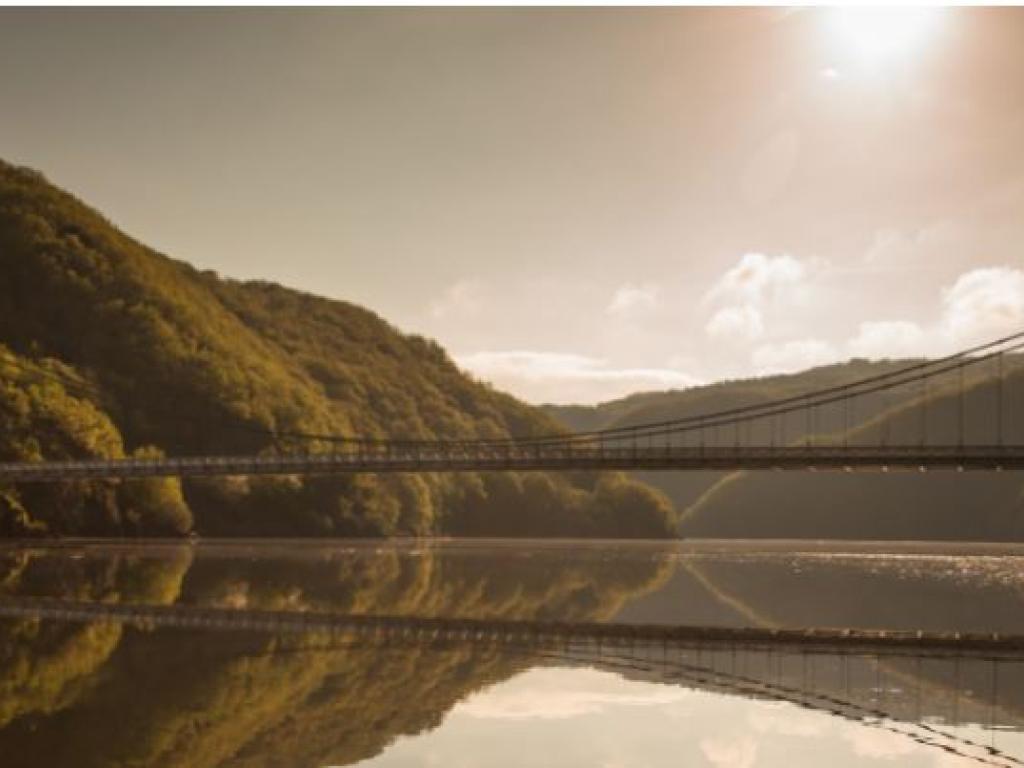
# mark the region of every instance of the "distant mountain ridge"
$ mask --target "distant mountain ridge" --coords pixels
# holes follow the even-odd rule
[[[1024,477],[1019,473],[916,473],[650,472],[633,475],[666,493],[678,507],[681,535],[690,537],[990,540],[1024,540]],[[596,406],[544,406],[545,411],[576,431],[636,425],[772,401],[866,378],[909,366],[920,360],[855,360],[788,375],[723,382],[681,391],[641,393]],[[920,424],[927,417],[929,443],[956,445],[958,397],[949,382],[924,394],[918,384],[860,397],[849,415],[849,437],[854,443],[877,444],[884,436],[893,443],[913,444],[921,439]],[[993,431],[995,401],[990,367],[968,369],[964,402],[968,443],[997,439]],[[1006,357],[1005,402],[1017,412],[1016,419],[1008,410],[1003,439],[1020,445],[1024,440],[1024,356],[1014,353]],[[838,410],[820,415],[813,428],[817,439],[842,437],[845,427]],[[792,417],[787,423],[786,441],[792,443],[808,439],[806,420]],[[718,433],[708,430],[707,444],[729,445],[737,437],[728,429]]]
[[[158,254],[119,231],[101,216],[33,171],[0,163],[0,460],[118,455],[140,451],[173,454],[251,453],[314,447],[276,439],[271,434],[293,432],[410,438],[487,437],[549,433],[561,428],[545,414],[462,374],[436,342],[402,334],[368,310],[267,283],[229,281]],[[242,478],[151,484],[75,484],[0,489],[0,534],[137,534],[284,535],[356,535],[429,534],[666,536],[674,529],[671,507],[659,493],[616,474],[502,474]]]

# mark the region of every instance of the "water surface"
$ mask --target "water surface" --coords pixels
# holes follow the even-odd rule
[[[1015,546],[764,542],[708,543],[420,541],[232,542],[206,544],[85,542],[0,545],[0,607],[48,599],[106,607],[103,620],[41,619],[28,614],[0,619],[0,751],[4,766],[217,766],[428,765],[569,766],[974,765],[1015,766],[1024,763],[1024,664],[1013,654],[868,652],[847,649],[592,642],[583,637],[560,643],[523,643],[504,637],[349,637],[320,632],[284,633],[246,627],[243,617],[271,612],[487,619],[499,627],[518,620],[749,627],[843,627],[1024,634],[1024,549]],[[128,610],[134,604],[210,609],[239,621],[208,628],[160,626],[129,620]]]

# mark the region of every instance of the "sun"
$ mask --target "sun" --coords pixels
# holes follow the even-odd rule
[[[863,68],[871,70],[883,69],[897,63],[912,60],[933,40],[943,20],[944,8],[924,6],[900,7],[878,6],[849,6],[833,8],[826,11],[826,24],[829,36],[829,47],[835,55]]]

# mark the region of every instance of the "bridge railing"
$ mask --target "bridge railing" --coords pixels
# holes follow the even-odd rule
[[[979,446],[922,446],[916,445],[864,446],[797,446],[603,447],[556,446],[502,447],[440,445],[411,447],[400,450],[338,451],[317,453],[117,459],[77,461],[0,463],[0,480],[19,481],[189,475],[296,474],[342,472],[573,469],[850,469],[858,468],[901,469],[955,468],[960,469],[1024,469],[1024,446],[1001,445]]]

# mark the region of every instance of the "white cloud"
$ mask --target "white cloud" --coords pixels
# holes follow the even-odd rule
[[[477,719],[500,720],[541,719],[546,720],[564,719],[601,713],[612,707],[661,706],[686,700],[690,695],[687,690],[672,686],[657,686],[626,681],[605,671],[549,669],[545,670],[530,670],[500,685],[478,693],[456,706],[456,712]]]
[[[821,735],[825,729],[821,718],[801,710],[795,711],[788,708],[784,709],[780,707],[765,707],[753,710],[748,718],[752,728],[759,733],[769,733],[803,738]]]
[[[711,305],[715,310],[704,325],[708,337],[717,341],[726,340],[736,343],[751,343],[765,336],[791,333],[815,321],[818,307],[827,301],[828,292],[826,263],[817,261],[804,261],[787,254],[773,256],[755,252],[745,254],[704,293],[703,304]]]
[[[936,218],[915,229],[888,228],[877,230],[863,257],[864,264],[873,268],[885,270],[913,271],[916,283],[925,283],[922,287],[933,287],[937,284],[930,279],[933,274],[938,280],[977,265],[982,252],[990,261],[1013,263],[1019,258],[1021,238],[1024,234],[1024,219],[1019,214],[1024,201],[1024,178],[1018,176],[1004,184],[991,185],[988,192],[951,216]],[[900,290],[915,287],[911,285],[899,285]]]
[[[806,279],[808,271],[804,263],[789,255],[770,256],[760,253],[753,252],[744,254],[736,265],[727,271],[706,294],[705,301],[719,301],[730,304],[754,304],[769,303],[781,298]]]
[[[851,357],[864,357],[870,359],[920,357],[948,354],[964,347],[993,340],[1024,328],[1024,270],[1004,266],[979,268],[962,273],[949,285],[941,290],[941,313],[936,321],[924,325],[908,320],[885,320],[865,321],[859,324],[857,333],[843,344],[834,344],[821,339],[806,339],[762,344],[753,351],[752,360],[758,374],[791,372]]]
[[[756,763],[758,750],[756,740],[748,736],[732,742],[715,739],[705,739],[700,742],[700,748],[707,760],[713,765],[722,768],[750,768]]]
[[[764,344],[755,349],[752,356],[752,361],[757,374],[763,375],[794,372],[837,361],[840,357],[838,351],[830,343],[817,339],[803,339],[771,344]]]
[[[439,297],[430,302],[428,310],[431,316],[437,319],[449,317],[466,318],[479,315],[485,304],[483,295],[484,289],[481,281],[473,279],[463,279],[454,283]]]
[[[705,329],[709,336],[726,340],[743,341],[752,341],[763,335],[764,325],[761,313],[755,306],[748,304],[724,307],[716,312],[706,324]]]
[[[652,284],[646,284],[637,286],[628,283],[619,287],[615,292],[605,311],[611,315],[632,317],[649,313],[657,309],[659,302],[658,295],[659,291],[658,287]]]
[[[887,760],[894,760],[899,757],[903,757],[914,752],[918,749],[914,742],[906,736],[888,731],[857,724],[845,726],[841,731],[840,736],[851,745],[856,755],[869,758]]]
[[[955,245],[960,234],[955,223],[948,219],[939,219],[909,234],[902,230],[891,228],[881,229],[876,231],[872,242],[863,256],[864,263],[871,267],[886,270],[923,270],[936,265],[941,261],[939,257],[952,249]]]
[[[926,333],[918,324],[910,321],[868,321],[860,324],[858,334],[848,342],[847,347],[850,356],[874,359],[924,356],[928,352]]]
[[[945,278],[907,265],[907,277],[896,278],[864,265],[850,271],[821,260],[748,252],[731,264],[705,292],[703,304],[689,307],[690,315],[671,316],[663,286],[636,283],[591,285],[586,293],[591,320],[578,325],[566,348],[575,354],[534,351],[517,343],[524,337],[514,326],[504,327],[504,342],[493,345],[483,334],[462,349],[483,350],[456,358],[471,373],[530,402],[597,403],[637,392],[684,388],[700,384],[706,376],[746,376],[790,372],[855,357],[878,359],[941,355],[1024,327],[1024,270],[1017,262],[944,270]],[[483,327],[495,302],[504,301],[494,286],[471,278],[454,283],[428,306],[438,329]],[[897,232],[879,233],[875,257],[881,262],[897,262],[885,252],[903,250],[903,265],[916,264],[913,252],[927,253],[940,238],[941,225],[909,239]],[[554,328],[559,316],[548,310],[558,302],[543,300],[534,313]],[[696,322],[697,337],[672,332]],[[687,356],[672,358],[664,350],[672,342]],[[848,330],[850,316],[864,318]],[[575,323],[579,317],[566,317],[565,324]]]
[[[668,368],[612,368],[607,361],[582,355],[529,351],[484,351],[472,354],[455,356],[457,363],[481,379],[534,403],[570,403],[591,404],[623,396],[638,391],[683,388],[700,384],[699,380],[681,371]]]
[[[990,267],[971,270],[961,275],[952,286],[943,291],[943,331],[952,342],[961,345],[987,341],[1020,329],[1024,324],[1024,271],[1007,267]]]
[[[580,690],[499,692],[468,701],[460,707],[461,714],[480,719],[564,719],[603,712],[610,707],[633,706],[650,706],[670,704],[685,699],[685,692],[667,689],[650,693],[634,694]]]

